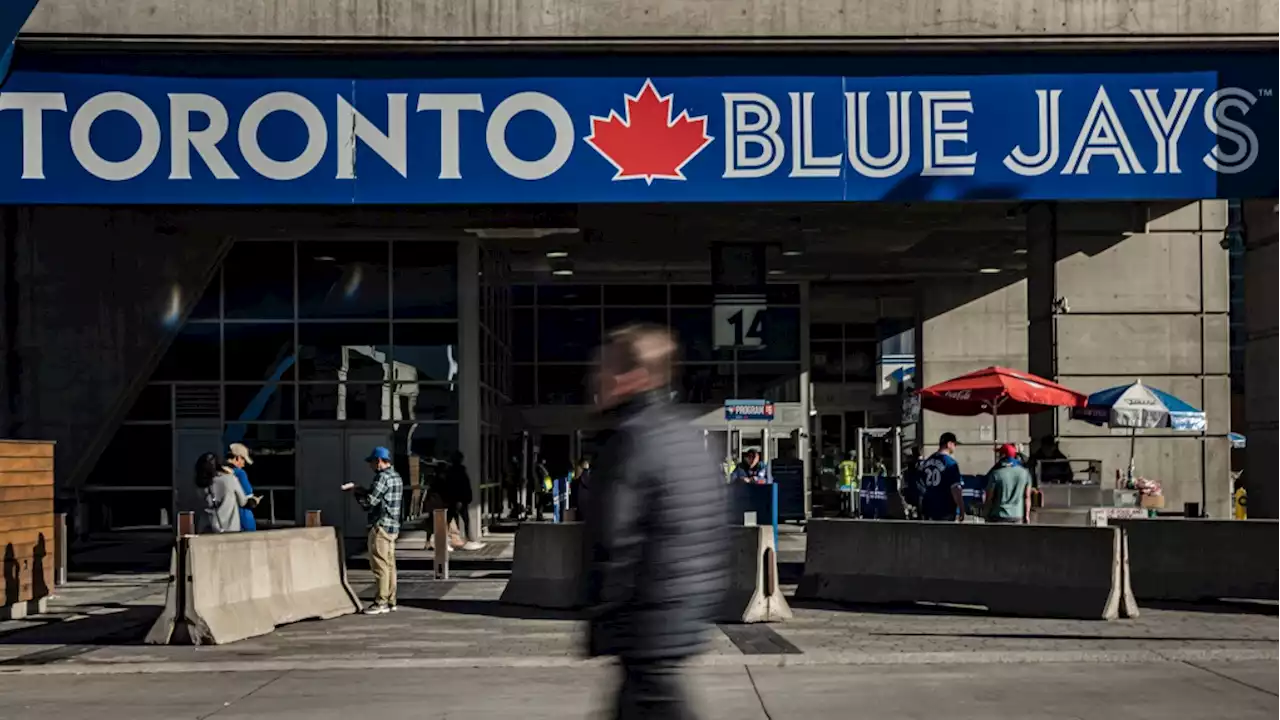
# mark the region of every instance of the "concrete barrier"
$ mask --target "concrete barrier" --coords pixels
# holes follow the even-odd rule
[[[779,622],[791,619],[792,613],[779,587],[774,532],[770,526],[728,526],[730,536],[729,587],[722,606],[721,621],[736,623],[760,623]]]
[[[583,607],[586,603],[585,554],[585,528],[582,522],[568,523],[521,523],[516,532],[512,572],[500,599],[504,603],[554,609],[570,609]]]
[[[1036,525],[967,524],[877,520],[818,520],[808,524],[805,572],[796,594],[798,598],[854,603],[934,602],[985,606],[993,613],[1023,616],[1110,620],[1122,615],[1135,618],[1138,611],[1129,588],[1124,534],[1114,526],[1097,528]]]
[[[193,644],[223,644],[272,632],[277,626],[307,619],[326,619],[356,612],[361,604],[347,582],[340,537],[333,527],[322,527],[242,533],[213,534],[183,537],[178,541],[164,610],[145,640],[149,643],[189,642]]]
[[[1127,535],[1131,564],[1132,588],[1139,599],[1193,601],[1227,598],[1277,600],[1277,539],[1280,535],[1280,520],[1218,520],[1170,518],[1166,519],[1110,520],[1110,524],[1121,528]]]

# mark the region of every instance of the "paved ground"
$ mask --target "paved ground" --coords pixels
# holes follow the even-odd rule
[[[718,720],[772,720],[855,717],[864,720],[939,718],[954,720],[1092,719],[1273,720],[1277,714],[1275,662],[1193,665],[1178,663],[1111,665],[1095,664],[947,665],[870,667],[698,668],[690,672],[690,683],[707,718]],[[200,674],[199,678],[140,674],[76,677],[72,691],[65,676],[0,676],[0,717],[4,720],[159,720],[271,718],[277,720],[468,718],[572,719],[599,716],[614,680],[610,668],[540,669],[365,669],[355,660],[345,669]]]

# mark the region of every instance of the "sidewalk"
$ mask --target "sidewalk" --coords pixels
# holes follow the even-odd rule
[[[811,720],[815,718],[993,720],[1165,719],[1192,720],[1274,720],[1277,714],[1275,662],[1240,663],[1080,664],[966,665],[769,668],[765,667],[699,668],[691,670],[688,683],[707,720]],[[357,718],[433,720],[506,718],[564,720],[602,716],[616,679],[611,668],[366,669],[357,658],[341,669],[204,674],[188,679],[143,674],[69,677],[0,675],[0,716],[7,720],[249,720],[347,720]]]

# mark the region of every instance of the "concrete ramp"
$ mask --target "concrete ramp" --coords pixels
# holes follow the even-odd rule
[[[730,526],[726,529],[730,532],[729,585],[722,608],[720,622],[741,623],[760,623],[781,622],[792,618],[792,613],[779,587],[774,530],[768,526]]]
[[[347,582],[341,542],[334,527],[320,527],[243,533],[200,535],[181,538],[175,553],[175,567],[169,585],[166,607],[145,640],[149,643],[189,642],[193,644],[223,644],[272,632],[277,626],[308,619],[327,619],[356,612],[361,605]]]
[[[1137,607],[1129,591],[1124,537],[1120,529],[1057,526],[944,523],[880,520],[817,520],[808,524],[805,572],[796,594],[797,598],[868,604],[927,602],[986,606],[993,613],[1034,617],[1106,620],[1137,616]]]
[[[585,551],[585,528],[582,522],[566,523],[522,523],[517,529],[514,541],[514,557],[511,576],[501,596],[502,603],[552,609],[573,609],[586,605]]]
[[[1111,520],[1110,524],[1120,527],[1127,534],[1131,564],[1132,587],[1136,596],[1143,599],[1193,602],[1226,598],[1269,600],[1278,600],[1277,576],[1278,572],[1277,539],[1280,535],[1280,520],[1218,520],[1170,518],[1166,519]]]

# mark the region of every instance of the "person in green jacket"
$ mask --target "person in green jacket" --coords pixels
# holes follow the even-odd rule
[[[987,486],[984,492],[984,505],[987,522],[994,523],[1028,524],[1030,517],[1032,482],[1031,474],[1018,458],[1017,448],[1010,444],[997,448],[998,462],[988,474]]]

